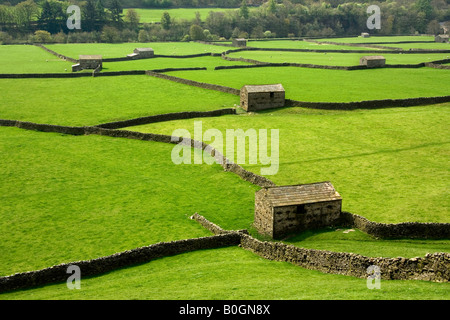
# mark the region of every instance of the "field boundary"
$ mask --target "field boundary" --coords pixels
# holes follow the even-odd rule
[[[122,268],[142,264],[160,258],[200,250],[222,248],[222,247],[237,246],[240,242],[240,236],[235,232],[229,232],[224,234],[166,242],[161,242],[142,247],[137,248],[90,260],[86,260],[64,263],[39,270],[19,273],[7,276],[0,277],[0,293],[17,290],[25,289],[55,283],[66,282],[70,275],[67,271],[69,266],[75,265],[79,267],[83,278],[102,274]]]
[[[235,95],[240,95],[240,90],[229,87],[218,85],[200,82],[177,77],[157,72],[151,71],[146,71],[146,75],[164,79],[184,84],[197,87],[223,92]]]
[[[186,119],[205,117],[213,117],[231,114],[236,114],[236,109],[232,108],[225,108],[217,110],[209,111],[195,111],[181,112],[162,114],[150,116],[136,118],[127,120],[112,122],[96,125],[97,127],[111,129],[116,129],[147,124],[168,121]]]
[[[355,70],[364,70],[386,68],[413,68],[432,67],[436,67],[435,65],[445,64],[450,62],[450,59],[445,59],[428,62],[423,62],[415,64],[386,64],[380,67],[368,67],[363,65],[347,66],[323,65],[312,64],[298,63],[273,63],[261,61],[253,59],[243,58],[237,58],[229,57],[227,53],[223,53],[221,58],[228,61],[236,61],[248,63],[253,65],[221,66],[216,66],[214,70],[226,69],[251,68],[257,66],[286,66],[308,68],[330,69],[333,70],[344,70],[348,71]],[[283,49],[278,51],[284,51]]]
[[[427,254],[423,257],[409,258],[374,258],[352,253],[342,252],[334,252],[325,250],[307,249],[276,241],[261,241],[253,237],[245,230],[241,230],[237,233],[242,237],[239,246],[256,254],[266,259],[284,262],[289,262],[295,265],[308,269],[320,271],[325,273],[338,274],[363,278],[368,278],[367,267],[374,265],[379,267],[381,272],[381,278],[388,280],[423,280],[435,282],[450,282],[450,253],[439,253]],[[215,234],[222,234],[232,231],[227,231],[216,225],[197,213],[190,218],[200,223],[204,227]],[[448,233],[450,224],[446,224]]]
[[[221,165],[224,171],[234,173],[244,180],[260,187],[274,186],[275,184],[267,178],[246,170],[241,166],[235,163],[229,159],[218,150],[202,141],[197,141],[193,139],[166,135],[124,130],[102,128],[97,126],[91,126],[77,127],[43,124],[14,120],[10,120],[0,119],[0,126],[17,127],[22,129],[73,135],[88,135],[93,134],[118,138],[136,139],[137,140],[161,142],[165,143],[178,144],[189,146],[193,148],[202,150],[212,156],[216,161],[216,163]]]

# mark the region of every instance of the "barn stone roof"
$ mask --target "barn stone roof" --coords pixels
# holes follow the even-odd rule
[[[385,60],[385,57],[383,56],[364,56],[360,59],[373,60]]]
[[[82,60],[87,59],[85,60],[90,59],[88,60],[95,59],[100,59],[101,61],[102,57],[101,55],[79,55],[79,59]]]
[[[267,190],[266,199],[270,204],[273,207],[296,205],[338,200],[342,200],[341,196],[334,188],[330,181],[322,182],[308,184],[284,186],[278,186],[265,188],[260,190]]]
[[[141,52],[153,51],[151,52],[155,51],[151,48],[136,48],[135,50],[139,51],[140,52]]]
[[[271,85],[245,85],[242,89],[249,93],[258,92],[276,92],[285,91],[282,85],[280,84],[273,84]]]

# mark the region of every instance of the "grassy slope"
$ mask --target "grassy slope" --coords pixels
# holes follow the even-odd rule
[[[329,102],[344,102],[383,99],[395,99],[434,96],[441,96],[449,94],[448,88],[443,84],[450,82],[450,73],[446,70],[439,70],[430,68],[410,69],[382,69],[347,71],[288,67],[264,67],[251,69],[234,69],[203,72],[189,71],[169,72],[172,75],[194,80],[228,86],[238,89],[247,84],[266,84],[281,83],[285,89],[287,98],[302,101]]]
[[[128,54],[132,53],[135,48],[146,47],[150,47],[154,49],[155,55],[187,55],[204,53],[209,52],[220,53],[229,49],[229,47],[224,47],[213,45],[209,45],[192,42],[150,42],[148,43],[119,43],[115,44],[107,43],[99,43],[61,44],[45,45],[49,48],[61,54],[77,59],[78,55],[87,54],[101,54],[103,58],[111,58],[124,57]]]
[[[210,233],[188,217],[195,212],[216,217],[217,222],[229,229],[248,228],[253,216],[253,197],[257,188],[231,173],[225,173],[219,165],[173,165],[171,158],[172,145],[168,144],[95,136],[66,136],[50,133],[41,133],[13,128],[0,127],[1,147],[0,157],[2,180],[0,187],[1,202],[0,243],[0,275],[38,269],[65,262],[90,259],[154,243],[209,235]]]
[[[320,300],[362,299],[377,300],[392,300],[403,299],[430,300],[449,299],[449,283],[430,283],[422,281],[381,281],[381,290],[368,290],[366,279],[360,279],[338,275],[325,274],[315,271],[303,269],[290,264],[265,260],[241,248],[231,247],[222,249],[204,250],[155,260],[149,263],[112,272],[102,276],[81,279],[81,290],[68,290],[65,283],[46,286],[41,288],[0,295],[1,299],[145,299],[168,300],[221,299],[242,300],[253,299],[276,300],[280,299],[299,300],[311,299]]]
[[[161,17],[164,12],[169,12],[171,19],[177,19],[191,20],[195,19],[196,12],[200,12],[200,17],[203,22],[211,11],[216,12],[231,12],[238,9],[218,8],[186,8],[164,9],[135,9],[139,15],[141,23],[152,23],[161,21]],[[124,14],[125,16],[128,9],[124,9]]]
[[[247,44],[249,47],[264,48],[276,48],[299,49],[327,50],[376,50],[372,48],[357,47],[342,45],[324,44],[320,44],[312,42],[295,40],[290,41],[284,40],[262,41],[255,41],[249,40]]]
[[[0,79],[0,85],[2,92],[0,99],[0,118],[63,125],[81,126],[86,125],[96,125],[102,123],[164,113],[187,111],[204,111],[230,107],[239,102],[239,97],[215,91],[192,87],[148,76],[142,75],[140,76],[132,76],[62,79]],[[22,94],[26,87],[27,95]]]
[[[349,111],[326,111],[291,108],[257,114],[203,119],[195,119],[202,122],[203,132],[212,128],[220,129],[224,137],[226,129],[246,129],[255,128],[280,129],[280,166],[277,175],[266,176],[278,184],[296,184],[330,180],[342,195],[344,209],[378,222],[393,223],[408,221],[435,222],[448,222],[448,203],[447,184],[449,168],[448,163],[448,145],[450,137],[446,128],[449,120],[450,103],[438,106]],[[170,134],[177,128],[184,128],[193,133],[193,120],[182,120],[168,123],[161,123],[130,128],[137,131]],[[250,165],[247,157],[245,167],[260,175],[260,168],[268,165]],[[212,144],[221,147],[216,141]]]
[[[358,37],[336,38],[326,39],[328,38],[322,39],[317,39],[317,41],[327,41],[341,43],[385,43],[389,44],[390,42],[411,41],[417,42],[418,41],[434,41],[434,36],[372,36],[368,38],[363,38],[359,36]]]
[[[236,65],[248,65],[248,63],[240,62],[236,62],[224,60],[219,57],[214,57],[208,56],[206,57],[186,58],[182,59],[172,58],[164,58],[144,59],[131,61],[115,62],[107,62],[103,63],[103,71],[107,72],[110,71],[139,70],[149,70],[169,68],[180,68],[205,67],[209,69],[213,69],[217,66]]]
[[[360,58],[366,55],[361,53],[321,53],[307,52],[303,53],[295,52],[287,52],[277,51],[273,52],[255,51],[249,51],[247,52],[238,52],[229,54],[230,57],[237,58],[241,57],[248,59],[252,59],[265,62],[278,63],[282,63],[286,62],[293,63],[304,63],[322,65],[349,66],[354,66],[359,65]],[[424,62],[429,62],[444,59],[448,59],[450,53],[436,53],[432,54],[382,54],[386,59],[386,64],[416,64]],[[371,53],[370,55],[375,55]]]
[[[0,73],[45,73],[64,72],[65,69],[70,70],[72,63],[64,61],[38,47],[30,45],[0,45]]]

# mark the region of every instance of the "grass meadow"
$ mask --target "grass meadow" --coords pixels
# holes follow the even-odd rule
[[[239,97],[219,92],[192,87],[144,75],[137,76],[105,77],[94,78],[90,77],[59,79],[0,79],[0,84],[3,90],[0,100],[0,110],[1,118],[52,124],[76,126],[94,125],[109,122],[165,113],[188,111],[209,111],[233,106],[239,103]],[[27,95],[21,94],[26,87]]]
[[[208,16],[209,12],[222,12],[226,13],[231,12],[238,10],[233,8],[184,8],[162,9],[148,9],[138,8],[134,9],[138,14],[140,18],[140,23],[159,23],[164,12],[168,12],[171,18],[177,20],[192,20],[196,18],[196,11],[200,14],[201,21],[205,21],[207,16]],[[124,9],[124,14],[125,16],[129,9]],[[249,9],[252,10],[252,8]]]
[[[78,59],[78,55],[101,54],[103,58],[113,58],[124,57],[129,54],[132,53],[135,48],[150,47],[154,50],[155,55],[189,55],[205,53],[220,53],[229,49],[229,47],[226,47],[214,45],[203,44],[195,42],[150,42],[146,43],[87,43],[65,44],[49,44],[45,46],[48,48],[66,56]]]
[[[0,276],[44,268],[60,263],[91,259],[160,242],[212,235],[189,217],[196,212],[226,229],[246,229],[259,238],[252,226],[254,215],[254,194],[259,188],[214,164],[175,165],[170,158],[174,145],[94,135],[76,136],[31,131],[0,126],[0,204]],[[450,102],[438,105],[346,111],[316,110],[297,107],[246,113],[239,109],[237,115],[173,121],[126,128],[142,132],[172,134],[175,129],[187,129],[192,135],[195,121],[202,121],[203,132],[214,128],[225,134],[227,129],[279,129],[279,167],[276,175],[266,176],[279,185],[331,181],[343,198],[343,209],[378,222],[449,222],[448,203]],[[239,247],[204,250],[163,258],[89,278],[82,278],[80,290],[68,290],[65,283],[1,294],[1,300],[118,299],[190,300],[197,299],[275,300],[280,299],[349,300],[449,300],[450,284],[421,281],[381,281],[381,290],[368,290],[365,279],[323,273],[280,262],[269,261]],[[132,76],[61,79],[0,79],[0,118],[61,125],[84,126],[170,112],[214,110],[239,104],[239,97],[142,75]],[[295,67],[213,70],[213,66],[235,64],[212,56],[192,59],[156,59],[104,64],[106,71],[155,69],[168,67],[207,66],[208,71],[181,71],[168,73],[183,78],[240,88],[246,84],[283,83],[287,98],[303,101],[345,102],[388,98],[392,99],[448,95],[449,71],[429,68],[346,71],[299,68]],[[337,227],[304,232],[283,241],[300,247],[356,253],[373,257],[414,257],[436,252],[450,252],[450,240],[380,240],[358,230],[347,232]],[[132,52],[135,47],[153,47],[156,54],[189,54],[223,51],[227,48],[193,43],[57,44],[48,46],[59,53],[75,58],[80,54],[101,54],[105,57],[120,57]],[[34,46],[0,46],[0,73],[39,72],[58,72],[70,65]],[[409,41],[428,37],[375,38],[381,42]],[[259,174],[265,165],[245,162],[242,167]],[[257,42],[275,46],[298,45],[293,41]],[[225,145],[218,140],[209,142],[219,148]],[[288,56],[296,62],[301,55]],[[374,40],[354,38],[354,42]],[[191,157],[201,152],[193,149]]]
[[[231,53],[227,56],[234,58],[240,58],[251,59],[264,62],[275,63],[301,63],[321,65],[344,66],[355,66],[359,65],[360,58],[365,55],[361,53],[339,53],[329,52],[325,53],[307,52],[294,52],[272,51],[246,51]],[[450,59],[450,52],[448,53],[414,54],[382,54],[386,59],[386,64],[418,64],[424,62],[428,62],[446,59]],[[371,53],[367,55],[374,55]]]
[[[450,80],[450,73],[446,70],[441,70],[429,68],[411,69],[380,69],[347,71],[289,67],[264,67],[249,69],[234,69],[210,71],[178,71],[168,73],[172,75],[198,81],[222,85],[240,89],[243,85],[251,84],[255,85],[281,83],[286,91],[286,98],[301,101],[324,102],[344,102],[386,99],[396,99],[420,97],[441,96],[448,95],[449,91],[446,85]]]

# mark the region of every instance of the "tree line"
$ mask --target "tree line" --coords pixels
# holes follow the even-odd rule
[[[94,0],[72,1],[46,0],[27,0],[12,4],[0,4],[0,43],[11,43],[15,41],[42,42],[118,42],[137,41],[141,42],[156,41],[222,40],[238,37],[253,38],[351,36],[366,32],[382,35],[425,33],[436,34],[444,32],[439,22],[450,20],[450,5],[448,0],[411,0],[371,1],[361,0],[354,2],[339,0],[267,0],[255,8],[249,8],[263,0],[239,0],[220,3],[235,3],[239,1],[235,10],[224,12],[211,12],[205,17],[201,17],[198,11],[191,20],[174,19],[170,14],[170,10],[163,12],[159,23],[150,24],[141,22],[138,12],[133,9],[124,10],[123,0]],[[368,30],[366,24],[368,17],[367,8],[369,4],[379,6],[381,10],[381,30]],[[69,30],[66,23],[69,16],[66,9],[73,3],[81,8],[81,30]],[[212,0],[198,0],[186,1],[170,0],[172,4],[187,3],[198,5],[215,4]],[[150,0],[161,3],[168,0]]]

